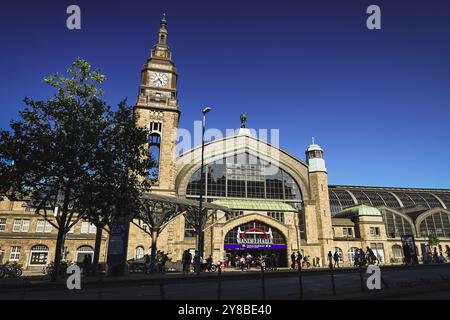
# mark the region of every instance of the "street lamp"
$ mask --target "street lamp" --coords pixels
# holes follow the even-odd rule
[[[200,179],[201,189],[199,203],[199,209],[197,225],[197,249],[196,274],[200,275],[201,260],[203,256],[204,246],[203,232],[202,228],[203,216],[203,196],[205,188],[204,169],[204,158],[205,136],[206,118],[206,114],[210,112],[213,109],[210,107],[205,107],[202,111],[203,116],[202,123],[202,145],[201,154],[202,152],[201,159],[201,175]]]

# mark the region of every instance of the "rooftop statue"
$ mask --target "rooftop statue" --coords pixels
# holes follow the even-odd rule
[[[246,114],[242,114],[240,117],[241,124],[241,128],[246,128],[247,117]]]

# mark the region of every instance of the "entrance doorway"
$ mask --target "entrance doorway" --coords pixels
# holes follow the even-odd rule
[[[237,262],[243,257],[247,260],[251,259],[251,266],[255,267],[259,266],[260,258],[263,257],[270,258],[275,261],[278,267],[286,267],[288,263],[287,250],[287,243],[285,238],[279,230],[259,221],[253,221],[239,226],[229,231],[225,237],[224,244],[228,265],[233,267],[237,267]]]

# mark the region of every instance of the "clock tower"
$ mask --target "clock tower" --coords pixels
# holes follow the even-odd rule
[[[167,43],[167,23],[165,14],[160,23],[157,42],[152,50],[149,58],[142,68],[141,77],[141,83],[139,89],[139,94],[135,109],[138,116],[138,125],[142,127],[147,127],[150,131],[150,135],[148,141],[148,147],[149,153],[156,162],[156,167],[149,171],[148,176],[152,183],[152,192],[161,193],[171,195],[175,194],[176,165],[175,165],[177,134],[180,113],[178,104],[176,87],[177,83],[177,71],[172,59],[172,55]]]

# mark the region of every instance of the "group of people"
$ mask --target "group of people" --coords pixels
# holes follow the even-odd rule
[[[291,269],[295,270],[299,268],[299,267],[303,269],[305,268],[309,268],[311,267],[310,256],[304,255],[299,251],[295,252],[293,252],[290,257],[291,259]],[[320,257],[317,257],[313,258],[313,266],[315,267],[319,267],[321,266],[321,262]]]
[[[236,255],[234,259],[235,263],[234,263],[236,268],[241,270],[242,272],[245,269],[249,270],[252,266],[254,262],[255,259],[254,258],[250,253],[247,253],[247,255]]]
[[[245,270],[249,270],[253,267],[261,267],[267,270],[276,270],[279,264],[279,260],[278,256],[274,253],[266,253],[262,252],[262,253],[256,256],[251,256],[253,255],[249,252],[246,254],[241,254],[243,255],[236,254],[230,262],[228,257],[225,264],[226,266],[230,265],[238,270],[244,271]]]
[[[433,253],[431,259],[428,259],[433,263],[447,263],[450,258],[450,248],[447,244],[445,252],[447,257],[447,258],[444,256],[442,250],[438,253],[436,246],[433,251]]]
[[[197,259],[200,259],[200,271],[203,272],[209,271],[210,272],[214,271],[213,268],[214,262],[212,256],[213,255],[209,255],[207,259],[203,260],[203,258],[198,256],[198,251],[196,250],[194,255],[193,256],[190,250],[186,250],[183,252],[182,259],[182,264],[183,272],[184,274],[188,274],[192,271],[197,272]]]
[[[153,270],[153,271],[163,273],[165,273],[166,269],[166,264],[169,259],[168,254],[164,253],[166,252],[160,251],[158,250],[155,257],[155,270]],[[152,271],[151,269],[151,256],[147,254],[147,255],[144,256],[146,273],[150,273]]]
[[[354,256],[354,266],[361,267],[370,264],[374,265],[375,264],[380,265],[383,261],[382,262],[382,257],[378,254],[376,255],[370,247],[366,247],[366,252],[361,248],[362,249],[357,249]]]

